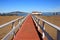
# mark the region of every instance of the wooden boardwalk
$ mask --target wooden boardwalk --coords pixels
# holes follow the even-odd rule
[[[13,39],[14,40],[40,40],[40,38],[36,29],[36,26],[35,26],[32,18],[31,15],[28,15],[28,16],[24,22],[19,30],[16,35]]]
[[[6,25],[12,24],[13,27],[12,27],[11,31],[0,40],[9,40],[10,38],[11,37],[11,40],[60,40],[60,28],[57,26],[51,23],[46,21],[47,21],[40,18],[36,18],[34,15],[28,15],[27,17],[24,18],[22,18],[22,21],[20,20],[20,18],[17,18],[18,19],[12,20],[12,21],[8,22],[0,26],[0,28],[2,28],[5,27]],[[56,33],[57,33],[55,37],[53,37],[51,35],[49,35],[49,33],[46,31],[46,26],[44,24],[48,24],[49,26],[47,26],[47,27],[50,27],[51,26],[52,28],[56,29]],[[18,21],[18,24],[16,26],[14,25],[15,22]],[[22,24],[21,27],[19,28],[20,24]],[[18,29],[17,33],[16,33],[16,29]],[[42,20],[42,25],[40,24]],[[52,31],[50,31],[51,33]],[[11,36],[13,36],[13,38]],[[50,29],[51,30],[51,29]],[[49,31],[49,30],[48,30]],[[15,35],[16,34],[16,35]]]

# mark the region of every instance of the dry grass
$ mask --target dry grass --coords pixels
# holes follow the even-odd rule
[[[20,17],[21,18],[23,17],[19,16],[0,16],[0,25],[1,25],[8,22]],[[0,28],[0,40],[12,29],[12,24],[8,25],[6,27],[2,28]],[[13,24],[16,25],[18,24],[18,21],[17,21]]]
[[[60,16],[38,16],[38,18],[42,18],[43,19],[56,25],[60,27]]]
[[[60,16],[40,16],[36,15],[37,18],[41,18],[47,21],[60,27]],[[44,25],[44,26],[46,30],[46,32],[48,32],[50,36],[51,34],[51,37],[55,40],[57,40],[57,30],[49,25],[47,24]],[[42,25],[42,21],[40,21],[41,26]]]
[[[20,16],[0,16],[0,25],[1,25],[14,19],[18,18]]]

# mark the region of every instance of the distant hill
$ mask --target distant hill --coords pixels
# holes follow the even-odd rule
[[[0,13],[0,16],[14,16],[12,15],[20,16],[27,15],[29,13],[25,12],[16,11],[14,12],[4,13]]]

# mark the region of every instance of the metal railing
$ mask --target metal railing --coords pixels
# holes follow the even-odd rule
[[[56,29],[57,31],[57,40],[60,40],[60,27],[53,24],[44,20],[40,18],[38,18],[33,15],[32,16],[32,17],[36,25],[36,27],[37,25],[39,29],[40,27],[43,32],[43,34],[42,34],[44,39],[45,35],[48,39],[49,40],[54,40],[46,31],[44,25],[45,23],[51,26],[51,27]],[[40,23],[40,19],[43,23],[41,27]]]
[[[18,31],[21,25],[24,21],[26,18],[27,17],[22,17],[24,18],[18,18],[9,22],[6,23],[2,25],[0,25],[0,28],[6,27],[8,25],[12,24],[12,28],[9,33],[6,33],[8,34],[4,36],[1,40],[8,40],[11,35],[13,35],[15,38],[15,33],[16,35],[15,30],[18,29]],[[17,20],[18,22],[19,23],[15,26],[14,24]]]

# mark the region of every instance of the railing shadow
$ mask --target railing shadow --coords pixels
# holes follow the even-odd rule
[[[35,28],[37,32],[40,39],[41,40],[43,40],[42,35],[38,30],[38,29],[34,21],[33,21]],[[33,19],[32,18],[32,20],[33,20]]]

